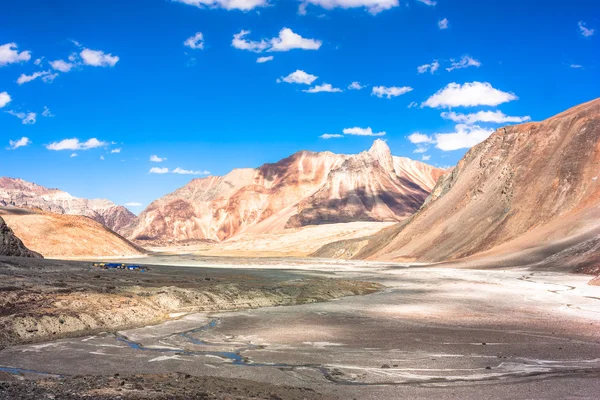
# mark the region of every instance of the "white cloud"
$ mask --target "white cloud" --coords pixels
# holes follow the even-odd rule
[[[336,8],[350,9],[351,8],[364,8],[373,15],[386,10],[399,6],[399,0],[303,0],[299,13],[302,14],[308,4],[319,6],[329,10]]]
[[[11,110],[9,111],[5,111],[9,114],[21,119],[22,123],[23,124],[28,125],[35,124],[36,120],[37,114],[33,112],[16,112]]]
[[[193,36],[188,38],[184,41],[184,45],[193,49],[203,49],[204,47],[204,41],[203,34],[202,32],[198,32]]]
[[[86,48],[79,52],[84,64],[87,65],[97,67],[114,67],[119,60],[119,56],[114,56],[111,54],[104,53],[103,51],[97,50],[93,50]]]
[[[100,157],[100,160],[105,160],[105,158],[102,154]]]
[[[367,136],[385,136],[386,132],[385,131],[374,133],[370,127],[364,128],[356,127],[352,127],[354,128],[347,128],[343,129],[343,133],[346,135]]]
[[[437,1],[433,0],[417,0],[417,1],[427,5],[430,6],[435,6],[437,3]]]
[[[423,160],[421,161],[429,161],[431,157],[431,155],[423,155],[421,159]]]
[[[259,63],[265,63],[273,60],[275,58],[272,56],[267,56],[265,57],[261,57],[257,58],[256,62]]]
[[[287,76],[277,79],[277,83],[283,82],[301,84],[305,84],[309,85],[313,83],[318,77],[314,75],[309,74],[302,70],[297,70]]]
[[[58,77],[59,74],[57,73],[53,73],[55,74],[49,74],[45,75],[42,77],[42,81],[46,83],[52,83],[55,78]]]
[[[595,29],[591,29],[586,27],[586,23],[582,21],[581,20],[578,24],[579,29],[582,36],[586,37],[590,37],[594,35],[595,33]]]
[[[348,87],[348,89],[353,90],[360,90],[366,87],[366,85],[362,85],[358,82],[354,81],[356,82],[352,82]]]
[[[315,93],[324,92],[335,93],[342,92],[342,90],[338,88],[334,88],[331,84],[325,83],[321,85],[317,85],[313,87],[302,91],[309,93]]]
[[[34,61],[34,65],[39,66],[43,63],[42,62],[43,57],[41,58],[39,58]]]
[[[6,92],[0,92],[0,108],[2,108],[6,106],[6,105],[12,101],[11,96]]]
[[[202,8],[222,8],[228,10],[237,10],[248,11],[253,9],[257,7],[263,7],[268,5],[268,0],[173,0],[173,1]]]
[[[451,133],[439,133],[435,135],[436,147],[444,151],[450,151],[468,148],[470,148],[482,142],[490,136],[495,131],[492,129],[486,129],[476,125],[457,124],[455,132]]]
[[[440,64],[437,60],[435,60],[430,64],[425,64],[418,67],[417,70],[419,74],[422,74],[428,71],[432,74],[436,72],[439,68]]]
[[[166,168],[152,167],[149,172],[151,174],[165,174],[169,172],[169,169],[165,167]]]
[[[579,64],[570,64],[570,68],[579,69],[583,69],[583,66]]]
[[[466,114],[460,114],[453,112],[443,112],[441,115],[442,118],[451,120],[455,122],[470,124],[477,122],[498,123],[520,123],[532,120],[530,116],[516,117],[506,115],[500,111],[480,111],[476,113]]]
[[[468,107],[483,105],[488,106],[494,106],[518,99],[515,94],[501,91],[492,87],[490,83],[473,82],[461,85],[457,83],[450,83],[445,88],[441,89],[421,105],[434,108]]]
[[[397,87],[393,86],[391,87],[377,86],[372,88],[372,94],[380,98],[387,97],[387,99],[391,99],[392,97],[396,97],[407,93],[413,90],[412,88],[407,86],[403,87]]]
[[[138,202],[127,202],[129,203],[125,203],[124,206],[129,207],[139,207],[143,206],[143,204]]]
[[[121,153],[122,148],[121,150],[121,148],[117,148],[110,151],[112,152],[109,153],[113,154],[117,154]]]
[[[21,74],[17,80],[16,82],[20,85],[30,82],[40,77],[43,77],[51,74],[50,71],[39,71],[41,72],[36,72],[31,75]]]
[[[411,143],[416,144],[430,144],[434,143],[434,141],[430,136],[417,132],[414,133],[408,136],[408,139]]]
[[[459,61],[455,61],[453,58],[451,61],[452,62],[451,67],[445,69],[449,72],[452,71],[456,69],[461,69],[471,67],[469,66],[479,67],[481,66],[481,62],[467,55],[468,56],[463,56]]]
[[[27,145],[31,144],[31,140],[30,139],[26,137],[21,137],[23,138],[13,141],[14,140],[9,140],[9,148],[10,150],[14,150],[18,148],[27,146]]]
[[[426,153],[430,144],[435,144],[435,147],[444,151],[452,151],[466,148],[470,148],[480,143],[489,137],[495,131],[492,129],[486,129],[476,125],[459,124],[455,126],[455,131],[450,133],[437,133],[431,136],[416,132],[407,137],[412,144],[417,144],[417,148],[413,152],[418,154],[421,153]]]
[[[304,38],[298,34],[294,33],[290,28],[284,28],[280,30],[278,37],[268,40],[252,41],[245,38],[252,32],[248,30],[243,30],[233,36],[232,46],[238,49],[250,51],[259,53],[264,51],[275,52],[279,52],[288,51],[293,49],[314,50],[318,50],[323,43],[319,40]]]
[[[290,28],[283,28],[279,33],[279,37],[271,39],[270,43],[271,47],[268,51],[288,51],[294,49],[313,50],[317,50],[321,47],[322,43],[320,40],[311,39],[307,39],[295,33]]]
[[[345,136],[341,134],[324,134],[318,137],[325,139],[342,138]]]
[[[167,160],[167,158],[162,158],[156,155],[151,155],[150,160],[151,162],[155,162],[159,163]]]
[[[44,106],[44,111],[43,109],[42,116],[45,117],[54,117],[50,110],[47,106]]]
[[[16,43],[8,43],[0,46],[0,66],[4,66],[12,63],[25,62],[30,60],[31,56],[30,52],[26,51],[18,52]]]
[[[449,20],[446,18],[443,19],[439,21],[438,20],[438,25],[439,29],[443,30],[448,28],[449,26]]]
[[[413,108],[418,107],[418,103],[414,101],[413,101],[406,107],[411,108]]]
[[[65,73],[70,71],[75,65],[75,64],[61,60],[56,60],[50,62],[51,67],[55,70]]]
[[[78,154],[76,153],[72,153],[70,156],[70,158],[73,158],[78,156]]]
[[[177,167],[171,172],[175,174],[190,175],[209,175],[210,173],[209,171],[203,170],[205,171],[200,171],[186,170],[179,167]]]
[[[259,53],[263,51],[269,47],[269,45],[264,39],[259,42],[247,40],[246,41],[245,37],[252,32],[248,30],[243,30],[238,33],[233,35],[232,46],[238,49],[250,51]]]
[[[95,138],[92,138],[84,142],[80,142],[76,137],[71,139],[65,139],[61,141],[52,143],[46,146],[47,149],[56,151],[67,150],[87,150],[100,147],[106,147],[109,143],[101,141]]]

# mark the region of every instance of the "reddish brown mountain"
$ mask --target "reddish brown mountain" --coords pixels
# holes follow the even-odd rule
[[[133,244],[98,222],[80,215],[68,215],[52,213],[44,211],[11,207],[0,207],[0,220],[5,221],[17,237],[21,239],[24,246],[49,258],[114,257],[140,255],[146,253],[143,249]]]
[[[57,189],[49,189],[39,185],[19,179],[0,177],[0,206],[11,206],[25,208],[34,208],[58,214],[79,215],[87,216],[113,230],[117,232],[124,227],[130,224],[136,216],[126,208],[115,204],[108,200],[102,199],[88,199],[78,198]]]
[[[476,254],[485,255],[508,254],[523,250],[533,254],[534,249],[552,248],[545,256],[567,249],[566,245],[579,247],[570,249],[580,258],[598,247],[597,238],[600,228],[597,222],[600,215],[600,100],[596,100],[571,109],[540,123],[531,123],[499,129],[485,141],[471,149],[452,172],[439,181],[426,205],[408,222],[389,228],[373,238],[370,243],[358,256],[378,259],[399,260],[436,261],[462,258]],[[538,251],[540,257],[545,255]]]
[[[276,232],[288,227],[351,221],[400,221],[417,210],[431,191],[432,184],[444,171],[413,161],[393,158],[385,142],[378,140],[369,151],[356,155],[337,155],[329,152],[317,153],[302,151],[273,164],[266,164],[257,169],[237,169],[222,177],[211,177],[194,180],[180,189],[152,203],[127,230],[127,237],[139,240],[176,240],[205,239],[221,241],[242,233],[262,234]]]
[[[331,171],[324,185],[313,195],[299,203],[296,214],[288,222],[288,227],[359,221],[400,221],[416,212],[430,193],[437,179],[443,174],[443,170],[409,159],[392,157],[389,147],[382,140],[376,140],[370,150],[349,158],[338,168]]]

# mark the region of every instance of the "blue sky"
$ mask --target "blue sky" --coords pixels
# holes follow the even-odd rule
[[[145,205],[206,172],[219,176],[237,167],[254,167],[279,160],[301,149],[355,154],[369,147],[377,134],[388,142],[394,155],[421,159],[438,166],[454,165],[472,145],[484,139],[494,128],[524,120],[540,120],[600,95],[599,62],[600,5],[588,0],[557,1],[511,0],[470,1],[466,0],[189,0],[88,0],[24,0],[3,3],[0,23],[0,175],[18,177],[49,187],[57,187],[80,197],[106,197],[119,204],[134,203]],[[150,168],[168,169],[169,173],[149,174]],[[172,173],[176,168],[199,175]],[[152,154],[167,160],[150,162]],[[256,59],[274,57],[260,64]],[[142,207],[129,207],[137,213]]]

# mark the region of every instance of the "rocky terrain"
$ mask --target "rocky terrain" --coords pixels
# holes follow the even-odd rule
[[[477,255],[492,256],[538,250],[538,256],[547,256],[571,247],[571,254],[579,254],[581,262],[597,253],[593,240],[599,229],[597,223],[600,212],[600,183],[599,179],[600,155],[600,99],[576,107],[540,123],[529,123],[499,129],[485,141],[471,149],[451,172],[440,179],[422,209],[413,217],[374,236],[369,243],[356,257],[389,260],[417,260],[421,262],[451,260]],[[344,247],[344,243],[336,243],[333,247]]]
[[[5,223],[4,219],[0,216],[0,256],[13,256],[20,257],[41,258],[41,255],[28,249],[18,237],[17,238],[11,228]]]
[[[87,216],[116,232],[130,224],[135,217],[133,213],[123,206],[119,206],[106,199],[87,199],[75,197],[66,192],[56,189],[49,189],[31,182],[5,177],[0,177],[0,206],[11,206],[23,208],[39,209],[45,211],[60,214]]]
[[[0,400],[20,399],[25,400],[53,399],[72,400],[86,399],[91,400],[127,399],[176,400],[235,400],[258,399],[314,400],[334,397],[323,395],[310,388],[284,386],[258,382],[242,379],[229,379],[206,376],[199,377],[180,373],[171,373],[167,374],[152,374],[121,376],[117,374],[113,376],[76,376],[67,378],[34,380],[17,380],[7,375],[5,383],[0,375]]]
[[[232,271],[209,268],[192,268],[151,266],[147,271],[109,270],[93,267],[91,263],[70,261],[36,260],[0,257],[0,348],[4,346],[141,326],[162,322],[179,316],[183,313],[226,310],[300,304],[329,300],[347,296],[372,293],[382,288],[377,284],[347,280],[300,277],[291,272],[274,273],[267,276],[249,271]]]
[[[0,207],[0,215],[6,223],[23,242],[26,247],[48,258],[109,257],[141,255],[145,253],[144,249],[130,242],[103,225],[87,217],[76,215],[67,215],[28,209],[9,207]]]
[[[382,140],[377,140],[369,151],[356,155],[339,155],[328,152],[318,153],[302,151],[274,164],[266,164],[256,169],[237,169],[222,177],[212,177],[196,179],[180,189],[154,202],[124,231],[124,235],[133,240],[171,240],[180,241],[204,239],[222,241],[243,233],[250,234],[277,233],[286,228],[318,224],[358,221],[400,221],[415,212],[427,197],[435,182],[445,171],[415,161],[392,157],[388,146]]]

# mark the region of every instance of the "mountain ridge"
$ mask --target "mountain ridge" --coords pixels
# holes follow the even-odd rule
[[[117,205],[106,199],[88,199],[75,197],[64,191],[54,188],[49,188],[18,178],[0,177],[0,206],[10,206],[26,208],[36,208],[41,210],[58,214],[75,215],[81,215],[86,216],[106,226],[116,232],[129,225],[136,216],[125,207]]]
[[[431,182],[443,174],[443,170],[430,166],[428,172],[421,162],[412,174],[425,176],[429,173],[435,177],[426,177],[418,184],[411,181],[412,176],[400,168],[401,176],[397,175],[395,164],[403,165],[394,159],[386,143],[377,139],[370,150],[356,155],[347,155],[322,152],[299,151],[275,163],[267,163],[255,169],[250,168],[236,169],[221,177],[197,178],[175,191],[152,202],[124,232],[128,238],[138,240],[174,240],[207,239],[219,242],[242,233],[260,234],[279,231],[286,228],[325,223],[360,221],[398,221],[415,211],[429,194]],[[368,184],[367,177],[369,173],[382,182],[373,190]],[[326,210],[335,206],[345,209],[343,216],[336,216]],[[409,203],[404,213],[395,214],[401,208],[393,204]],[[333,195],[335,205],[326,202]],[[409,169],[409,163],[405,161],[405,169]],[[341,199],[346,193],[348,200]],[[329,189],[322,190],[329,183]]]

